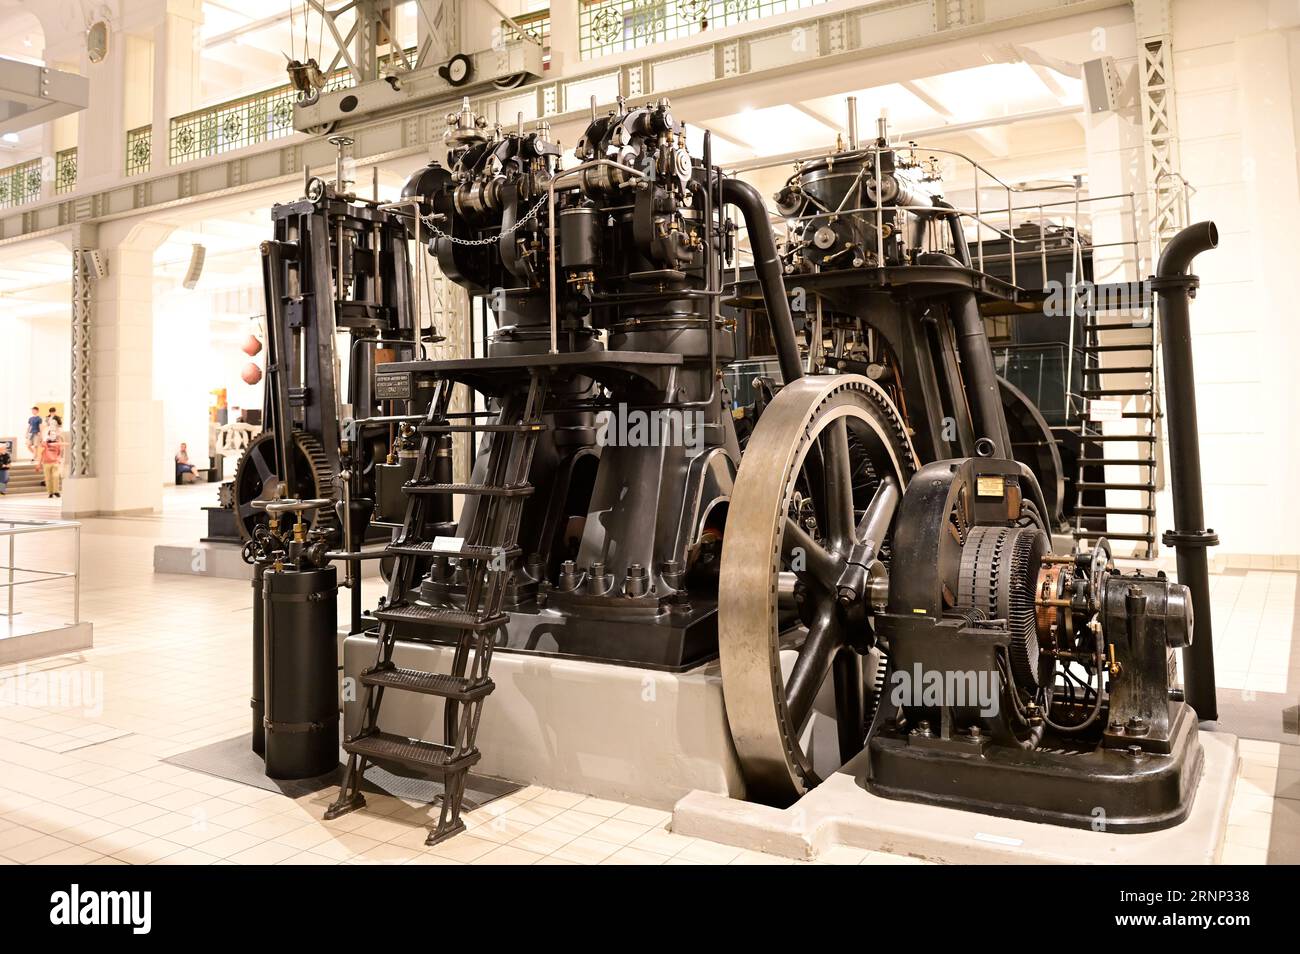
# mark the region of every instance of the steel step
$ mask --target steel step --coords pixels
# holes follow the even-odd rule
[[[1155,508],[1134,508],[1087,506],[1076,506],[1075,514],[1081,516],[1095,516],[1118,515],[1141,516],[1153,517],[1157,514]]]
[[[1153,373],[1153,368],[1149,366],[1101,366],[1097,367],[1084,367],[1081,371],[1085,374],[1118,374]]]
[[[408,483],[403,486],[404,492],[419,494],[457,494],[508,497],[530,496],[534,490],[533,486],[528,484],[506,486],[450,483],[442,484],[420,484]]]
[[[344,751],[366,758],[395,761],[410,766],[442,773],[463,771],[479,761],[480,754],[475,748],[454,759],[451,746],[408,738],[377,730],[343,743]]]
[[[1103,345],[1084,345],[1081,350],[1090,353],[1117,352],[1122,351],[1153,351],[1153,345],[1149,342],[1147,343]]]
[[[1083,329],[1093,331],[1118,330],[1150,330],[1153,324],[1148,320],[1147,322],[1128,322],[1110,323],[1088,322],[1084,324]]]
[[[1072,535],[1077,539],[1094,539],[1103,537],[1109,540],[1132,541],[1141,541],[1154,544],[1155,538],[1154,534],[1148,533],[1142,534],[1080,530],[1076,529]]]
[[[1084,467],[1095,466],[1156,466],[1157,462],[1153,459],[1125,458],[1084,458],[1080,460],[1080,465]]]
[[[502,553],[507,560],[519,555],[523,552],[519,546],[505,548],[466,545],[459,547],[440,547],[429,541],[421,541],[412,543],[395,543],[388,546],[385,552],[396,555],[421,556],[440,556],[479,560],[490,560]]]
[[[427,606],[420,604],[409,605],[375,610],[375,618],[385,621],[398,622],[426,626],[484,632],[493,630],[508,622],[509,617],[504,613],[481,619],[476,614],[452,608]]]
[[[1082,434],[1079,439],[1083,442],[1091,443],[1100,442],[1142,442],[1153,443],[1156,436],[1147,434],[1131,435],[1108,434],[1096,435]]]
[[[429,695],[464,702],[473,701],[489,695],[494,689],[494,682],[490,678],[475,685],[469,679],[441,673],[433,673],[398,667],[362,671],[361,684]]]
[[[1075,486],[1076,490],[1111,490],[1155,492],[1155,484],[1145,484],[1127,483],[1076,481]]]
[[[1107,388],[1083,389],[1079,392],[1081,396],[1086,398],[1112,396],[1125,396],[1148,395],[1152,392],[1150,387],[1143,388]]]

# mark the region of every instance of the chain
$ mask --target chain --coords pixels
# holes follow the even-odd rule
[[[483,246],[496,243],[501,238],[512,234],[536,216],[548,199],[548,194],[543,194],[533,206],[509,228],[505,229],[494,235],[479,239],[463,239],[446,234],[436,227],[427,216],[422,218],[423,223],[430,233],[437,238],[444,239],[456,245],[465,246]]]

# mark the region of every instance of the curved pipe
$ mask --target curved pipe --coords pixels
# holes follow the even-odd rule
[[[782,271],[765,205],[758,191],[746,182],[733,178],[722,178],[720,188],[720,201],[734,206],[739,210],[747,229],[753,254],[755,273],[758,278],[777,350],[777,355],[784,384],[789,384],[804,375]]]
[[[1181,231],[1169,241],[1159,258],[1156,270],[1157,277],[1173,277],[1185,274],[1195,256],[1218,246],[1218,234],[1216,225],[1211,221],[1203,221],[1189,226]]]
[[[1170,475],[1175,531],[1165,539],[1176,548],[1178,580],[1191,590],[1195,631],[1190,645],[1183,649],[1185,699],[1201,720],[1217,720],[1217,707],[1206,547],[1219,542],[1205,524],[1194,370],[1188,299],[1197,279],[1186,274],[1195,256],[1218,245],[1218,233],[1214,222],[1204,221],[1188,226],[1170,240],[1160,256],[1152,285],[1157,293],[1164,377],[1166,426],[1168,434]]]

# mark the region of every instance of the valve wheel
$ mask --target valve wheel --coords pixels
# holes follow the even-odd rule
[[[750,799],[785,806],[821,781],[804,741],[817,694],[833,671],[841,762],[861,750],[865,734],[866,708],[862,655],[870,648],[869,587],[863,573],[846,594],[844,582],[853,578],[849,555],[862,559],[868,536],[881,536],[870,550],[876,555],[889,547],[889,530],[905,485],[917,464],[900,414],[881,388],[860,375],[809,376],[784,387],[763,412],[747,445],[731,497],[724,534],[718,606],[720,665],[728,719]],[[792,666],[782,666],[782,652],[795,654]]]

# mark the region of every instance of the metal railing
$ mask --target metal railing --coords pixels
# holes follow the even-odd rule
[[[12,207],[37,200],[41,194],[42,164],[41,159],[33,159],[0,170],[0,208]]]
[[[5,616],[8,630],[13,631],[15,614],[15,595],[17,587],[68,579],[73,581],[72,625],[80,624],[80,522],[60,520],[24,520],[12,518],[0,518],[0,537],[6,538],[7,564],[0,569],[6,575],[0,584],[7,592]],[[73,569],[69,570],[43,570],[17,566],[15,559],[17,536],[52,532],[60,530],[72,530],[74,535]],[[20,580],[19,575],[27,577]]]
[[[586,0],[579,8],[579,50],[582,59],[590,59],[697,34],[706,31],[818,5],[828,0]]]
[[[517,16],[511,21],[503,19],[500,25],[500,41],[506,44],[521,42],[525,37],[541,45],[544,53],[544,60],[549,60],[549,45],[551,25],[550,11],[547,9]]]
[[[78,147],[72,147],[56,152],[54,163],[54,193],[59,194],[64,194],[75,190],[77,180],[78,164]]]
[[[173,165],[208,157],[295,134],[292,110],[300,95],[289,83],[177,116],[170,120],[168,162]],[[321,92],[331,92],[354,86],[350,68],[342,67],[330,72]],[[400,59],[395,53],[380,58],[380,67]],[[404,52],[408,58],[419,51],[413,46]]]
[[[125,156],[125,173],[129,177],[148,172],[151,166],[152,156],[152,125],[148,124],[128,131],[126,135]]]

